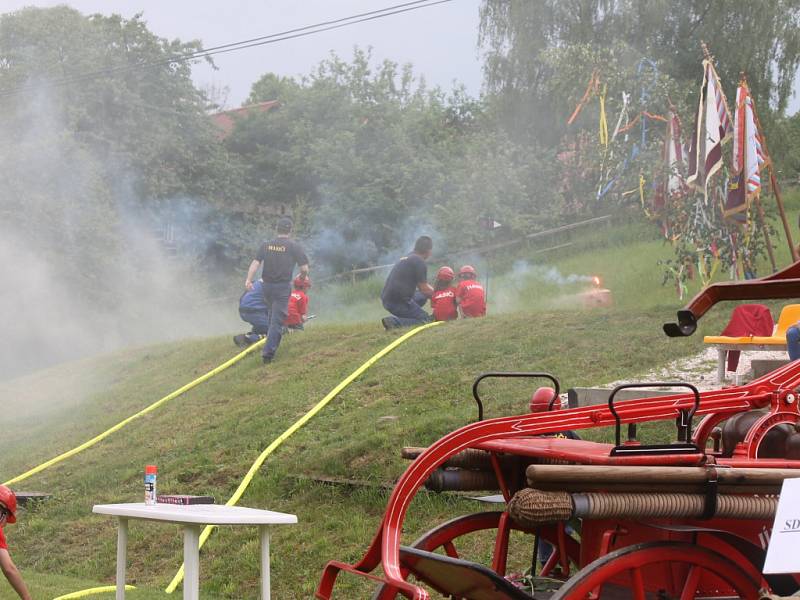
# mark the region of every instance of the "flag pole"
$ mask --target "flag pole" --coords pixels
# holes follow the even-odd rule
[[[720,92],[728,119],[732,122],[733,116],[730,110],[724,90],[722,86],[714,64],[714,59],[704,41],[701,41],[701,46],[704,54],[704,58],[708,61],[717,86]]]
[[[755,195],[754,199],[760,220],[761,229],[764,236],[770,262],[772,267],[773,273],[777,272],[777,268],[773,248],[766,224],[765,214],[761,204],[759,195]]]
[[[790,251],[790,255],[794,263],[800,260],[800,256],[797,249],[794,244],[785,211],[778,182],[775,176],[773,162],[767,146],[766,138],[763,131],[754,102],[752,102],[752,108],[757,127],[760,134],[762,147],[766,158],[767,167],[769,170],[771,187],[774,194]]]
[[[761,230],[764,237],[773,273],[777,272],[777,269],[773,246],[768,231],[767,222],[763,208],[763,206],[760,201],[760,194],[755,194],[753,198],[755,203],[760,221]],[[739,85],[745,85],[749,96],[751,99],[751,107],[754,111],[753,113],[755,118],[754,103],[750,94],[749,85],[746,78],[746,75],[743,70],[740,74],[740,81]],[[740,185],[747,185],[747,181],[742,181]],[[740,110],[740,108],[737,101],[737,110]],[[758,127],[760,132],[760,124]],[[745,194],[747,193],[745,187]],[[738,99],[738,91],[737,96]]]

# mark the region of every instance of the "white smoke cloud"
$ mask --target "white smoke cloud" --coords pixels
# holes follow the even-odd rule
[[[140,210],[147,203],[134,195],[130,184],[137,176],[120,166],[120,162],[68,131],[48,94],[40,91],[29,103],[20,103],[17,112],[8,111],[0,126],[0,163],[5,171],[0,179],[0,263],[0,337],[0,378],[6,378],[58,362],[132,345],[222,333],[238,327],[235,302],[226,312],[199,302],[211,294],[200,267],[188,260],[169,256]],[[171,214],[188,214],[174,222],[179,228],[198,230],[190,221],[191,212],[175,210]]]

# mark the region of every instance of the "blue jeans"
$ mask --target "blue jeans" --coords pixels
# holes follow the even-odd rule
[[[429,300],[426,296],[417,290],[411,299],[404,301],[394,301],[386,299],[382,299],[383,306],[394,318],[395,326],[400,327],[410,326],[427,323],[431,320],[430,315],[420,308]]]
[[[267,341],[262,352],[262,356],[269,359],[273,358],[281,342],[283,325],[288,315],[288,305],[291,292],[291,282],[271,283],[264,282],[263,287],[264,299],[269,311],[269,324],[267,334]]]
[[[260,311],[251,309],[241,309],[240,307],[239,312],[242,320],[252,325],[252,330],[244,335],[249,343],[254,343],[260,339],[260,336],[264,336],[268,333],[269,323],[269,314],[267,310]]]
[[[797,360],[800,356],[800,329],[797,325],[787,328],[786,334],[787,348],[790,360]]]

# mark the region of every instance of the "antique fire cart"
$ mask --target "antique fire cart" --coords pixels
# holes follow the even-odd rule
[[[762,567],[782,480],[800,475],[800,360],[745,385],[704,392],[687,383],[626,384],[611,391],[607,405],[561,409],[485,420],[477,384],[487,377],[545,377],[553,388],[551,409],[558,399],[559,382],[545,373],[487,373],[477,379],[472,390],[478,405],[478,420],[447,435],[419,452],[395,486],[379,529],[364,557],[354,565],[334,560],[327,564],[315,596],[329,600],[341,571],[375,580],[374,600],[397,598],[428,599],[431,589],[447,597],[479,600],[549,598],[653,599],[748,598],[790,595],[800,588],[800,578],[790,575],[764,576]],[[443,523],[408,546],[400,545],[403,522],[412,499],[423,485],[440,489],[498,489],[504,501],[502,511],[475,512]],[[698,319],[718,300],[800,297],[800,265],[796,264],[767,279],[709,286],[679,313],[679,322],[663,327],[672,336],[693,334]],[[538,553],[541,564],[537,577],[550,577],[557,585],[542,593],[523,590],[506,576],[511,531],[531,533],[534,572]],[[490,566],[459,558],[459,541],[476,532],[491,532],[494,541]],[[636,424],[655,421],[674,421],[677,433],[675,443],[651,445],[636,441]],[[615,426],[616,439],[614,444],[556,437],[557,433],[605,426]],[[681,391],[666,396],[617,401],[620,389],[666,385]],[[547,545],[549,557],[536,551]]]

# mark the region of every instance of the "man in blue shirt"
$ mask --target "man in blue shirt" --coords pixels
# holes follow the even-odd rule
[[[429,236],[421,236],[416,241],[413,252],[401,258],[394,266],[388,276],[381,294],[382,305],[392,315],[382,318],[382,324],[387,330],[396,327],[401,327],[417,325],[430,321],[430,315],[421,308],[433,293],[433,288],[427,281],[427,266],[425,262],[432,254],[433,242]]]
[[[260,279],[253,282],[253,286],[251,290],[246,290],[241,297],[239,303],[239,313],[242,320],[251,324],[252,328],[250,332],[234,336],[233,340],[236,345],[241,348],[245,348],[258,341],[267,334],[269,326],[269,310],[264,300],[263,289],[263,281]]]

